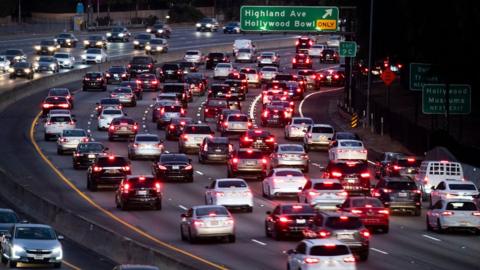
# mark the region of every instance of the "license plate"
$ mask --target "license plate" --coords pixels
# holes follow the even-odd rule
[[[178,165],[173,165],[172,168],[174,170],[179,170],[180,166]]]
[[[135,193],[138,195],[147,195],[147,191],[145,190],[140,190]]]
[[[261,143],[264,142],[260,139],[256,140],[257,143]]]
[[[106,170],[106,172],[111,174],[118,173],[118,170],[114,169],[110,169],[112,170]]]
[[[304,219],[297,219],[296,222],[298,224],[305,224],[306,222],[306,220]]]
[[[337,239],[341,240],[346,239],[353,239],[353,235],[349,234],[339,234],[338,236],[337,234]]]
[[[220,149],[216,149],[215,152],[222,152],[222,150]]]
[[[258,163],[255,161],[247,161],[246,164],[249,165],[255,165]]]
[[[114,77],[117,78],[120,76],[118,74],[114,74]]]
[[[210,223],[212,226],[216,226],[220,223],[217,221],[212,221]]]
[[[34,259],[37,260],[43,260],[43,256],[41,255],[34,255]]]
[[[355,183],[356,179],[347,179],[347,182],[350,183]]]
[[[201,141],[204,139],[200,137],[197,137],[196,136],[195,141]]]
[[[94,154],[90,154],[89,153],[88,158],[95,158],[95,155]]]
[[[126,129],[127,131],[127,127],[121,127],[121,130],[125,131]]]
[[[331,80],[332,76],[327,76],[326,78],[329,80]]]
[[[275,119],[279,118],[279,115],[273,115],[274,120]]]
[[[397,194],[399,195],[397,196],[402,197],[407,197],[407,193],[401,192]]]

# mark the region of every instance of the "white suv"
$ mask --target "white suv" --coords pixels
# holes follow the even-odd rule
[[[65,129],[74,129],[76,126],[76,120],[74,120],[70,114],[49,114],[44,125],[44,137],[46,141],[50,140],[53,136],[54,137],[60,136]]]
[[[248,185],[245,180],[237,178],[224,178],[215,180],[208,186],[206,186],[205,199],[206,204],[218,205],[222,205],[228,208],[237,208],[246,210],[248,212],[252,212],[253,208],[253,196],[251,191]]]
[[[319,148],[328,149],[331,141],[334,135],[334,129],[331,125],[325,124],[313,124],[308,127],[306,132],[304,136],[304,146],[307,151],[314,148]]]
[[[337,205],[344,203],[348,195],[341,184],[338,179],[312,179],[307,182],[303,188],[298,194],[298,201],[303,203],[307,203],[317,208],[324,209],[331,209],[333,210],[337,208]]]

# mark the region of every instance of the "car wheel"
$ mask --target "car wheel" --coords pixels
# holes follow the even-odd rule
[[[253,211],[253,207],[249,206],[246,208],[246,212],[248,213],[252,213]]]
[[[162,201],[159,199],[155,204],[154,208],[156,208],[154,209],[158,211],[162,210]]]
[[[272,238],[277,241],[280,241],[283,237],[281,233],[282,232],[280,232],[275,228],[274,228],[271,233]]]
[[[128,204],[125,202],[120,202],[120,207],[122,211],[127,211],[128,209]]]
[[[204,164],[205,163],[203,157],[202,159],[202,155],[199,155],[198,158],[198,160],[200,164]]]
[[[228,242],[231,243],[235,243],[236,241],[236,236],[234,235],[229,235],[228,238]]]
[[[414,216],[420,216],[421,214],[421,208],[416,208],[414,212]]]
[[[190,228],[189,227],[188,234],[188,241],[192,244],[196,243],[196,239],[192,236]]]
[[[308,173],[309,171],[309,165],[307,164],[304,168],[304,170],[303,168],[304,173]]]
[[[442,232],[443,234],[443,229],[442,229],[440,220],[438,218],[437,221],[437,227],[436,225],[437,232],[441,234]]]
[[[4,265],[5,264],[7,263],[7,259],[6,258],[3,254],[4,254],[3,250],[0,255],[1,257],[1,261]]]
[[[265,192],[265,188],[263,184],[262,185],[262,195],[265,199],[267,197],[267,193]]]
[[[389,232],[389,225],[386,225],[382,227],[382,232],[386,234],[387,233]]]
[[[10,260],[8,260],[7,265],[8,268],[16,268],[17,266],[17,262]]]
[[[427,231],[433,231],[433,227],[431,226],[430,221],[428,217],[428,216],[427,214],[426,221],[426,227]]]
[[[59,155],[63,155],[63,150],[62,150],[58,148],[57,149],[57,154]]]
[[[44,139],[45,141],[49,141],[50,139],[50,135],[46,134],[44,134]]]
[[[304,144],[305,152],[309,152],[310,150],[310,148],[308,144]]]
[[[183,226],[180,226],[180,230],[181,238],[182,241],[186,241],[187,239],[187,238],[184,233],[182,227]]]
[[[273,200],[275,196],[271,193],[270,187],[268,185],[267,193],[267,197],[272,200],[272,198]]]
[[[368,251],[364,251],[366,252],[361,252],[363,253],[359,254],[359,260],[362,261],[367,261],[369,254],[369,252]]]
[[[54,263],[53,266],[55,269],[58,269],[62,267],[62,263],[60,262],[56,263]]]

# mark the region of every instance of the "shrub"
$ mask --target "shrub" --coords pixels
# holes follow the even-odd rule
[[[186,5],[174,5],[169,11],[169,15],[170,17],[169,22],[175,23],[190,22],[195,22],[201,19],[201,18],[205,17],[203,13],[199,10],[194,7]]]

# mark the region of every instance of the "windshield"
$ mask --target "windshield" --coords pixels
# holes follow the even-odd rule
[[[244,181],[226,180],[224,181],[218,181],[218,187],[221,188],[246,188],[247,186],[245,182]]]
[[[121,110],[103,110],[102,114],[107,115],[121,115],[123,114]]]
[[[154,39],[149,42],[152,44],[161,44],[159,45],[164,44],[164,41],[161,39]]]
[[[117,73],[118,72],[124,72],[126,71],[124,67],[112,67],[108,70],[111,72]]]
[[[90,35],[89,40],[100,40],[103,38],[100,36],[91,36]]]
[[[145,57],[136,57],[132,59],[131,63],[138,64],[148,64],[152,63],[152,62],[151,58]]]
[[[85,52],[88,54],[101,54],[101,50],[99,49],[91,48],[93,49],[89,49]]]
[[[55,54],[54,57],[57,58],[69,58],[69,55],[67,54]]]
[[[49,92],[49,96],[65,96],[69,95],[69,91],[66,89],[50,89]]]
[[[60,38],[71,38],[71,35],[69,34],[61,34],[57,36]]]
[[[123,32],[123,28],[112,28],[112,32],[117,32],[115,33],[122,32]]]
[[[348,230],[357,229],[361,227],[362,227],[362,223],[358,217],[329,217],[326,222],[326,226],[331,228],[338,229]]]
[[[261,159],[263,158],[263,154],[259,151],[250,151],[252,152],[246,151],[239,151],[238,154],[238,158],[247,159]]]
[[[406,167],[420,167],[422,160],[412,159],[400,159],[396,161],[399,166]]]
[[[48,41],[44,40],[43,42],[42,40],[40,44],[42,45],[46,45],[49,46],[50,45],[54,45],[54,41]]]
[[[202,207],[196,209],[196,214],[198,217],[207,216],[228,216],[228,211],[223,207]]]
[[[55,116],[50,118],[50,122],[62,123],[66,122],[70,122],[71,120],[71,118],[67,116]]]
[[[40,57],[38,61],[41,62],[53,62],[54,58],[50,57]]]
[[[171,92],[180,93],[185,91],[184,85],[164,85],[163,90],[163,92]]]
[[[217,68],[231,68],[231,65],[229,64],[219,63],[221,64],[217,64],[216,67]]]
[[[14,213],[10,212],[0,212],[0,223],[16,223],[18,222],[17,217]]]
[[[50,228],[38,227],[17,227],[15,233],[15,238],[20,239],[44,240],[55,240],[56,238],[55,232]]]
[[[187,50],[186,55],[194,55],[195,56],[201,54],[199,52],[193,51],[188,51]]]
[[[245,115],[229,115],[228,120],[228,121],[237,122],[246,122],[248,121],[248,117]]]
[[[101,102],[101,104],[105,105],[106,104],[111,104],[115,105],[120,104],[120,103],[119,99],[102,99]]]
[[[135,39],[142,40],[149,40],[151,39],[151,35],[147,34],[139,34],[141,35],[137,35],[135,38]]]
[[[132,92],[131,88],[118,88],[114,90],[113,93],[132,93]]]
[[[251,50],[249,49],[239,49],[239,52],[244,53],[251,53]]]
[[[276,72],[279,70],[275,67],[264,67],[266,68],[262,68],[261,71],[264,72]]]
[[[342,190],[343,188],[341,184],[336,182],[324,182],[322,183],[316,183],[313,185],[313,189],[318,190]]]
[[[113,156],[109,156],[111,157],[102,157],[98,159],[97,164],[98,166],[103,167],[120,167],[128,165],[128,164],[127,160],[123,157]]]

